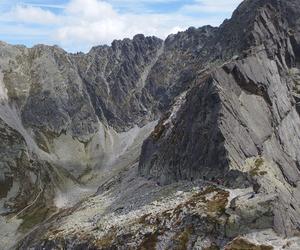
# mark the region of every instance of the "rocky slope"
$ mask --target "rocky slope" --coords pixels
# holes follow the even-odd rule
[[[194,28],[169,36],[166,40],[138,35],[131,40],[114,41],[111,46],[95,46],[88,54],[69,54],[60,48],[41,45],[30,48],[0,43],[0,246],[4,249],[221,249],[298,249],[300,245],[299,233],[300,205],[300,159],[298,153],[300,149],[300,0],[245,0],[233,14],[232,18],[217,28],[206,26],[198,29]]]
[[[299,228],[297,217],[299,213],[299,157],[297,153],[300,149],[300,125],[299,114],[297,110],[297,95],[294,91],[295,87],[295,75],[299,74],[299,55],[297,51],[300,43],[297,25],[300,21],[297,15],[290,20],[291,12],[289,8],[299,9],[296,1],[245,1],[234,14],[232,20],[220,27],[222,34],[228,32],[227,23],[242,21],[241,26],[247,27],[243,22],[248,21],[251,25],[247,31],[248,43],[242,55],[227,61],[222,65],[200,75],[193,89],[178,99],[176,107],[168,117],[161,121],[148,140],[144,143],[139,167],[140,173],[144,176],[152,176],[164,184],[183,179],[190,180],[197,178],[205,178],[213,181],[218,179],[227,186],[240,187],[251,185],[255,181],[259,186],[257,192],[262,192],[268,195],[272,194],[277,200],[274,206],[274,227],[282,233],[292,234]],[[277,173],[275,177],[283,186],[270,187],[263,179],[272,177],[270,171],[266,171],[266,177],[259,177],[262,163],[266,165]],[[257,10],[253,16],[243,19],[247,8],[251,9],[253,4]],[[249,175],[249,161],[254,163],[252,167],[256,168],[255,177]],[[236,27],[226,36],[234,38],[241,27]]]

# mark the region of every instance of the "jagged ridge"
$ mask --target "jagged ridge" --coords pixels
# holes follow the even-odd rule
[[[26,154],[26,171],[33,172],[34,182],[29,181],[34,197],[23,196],[21,203],[17,203],[17,195],[27,190],[27,186],[20,188],[14,197],[8,197],[15,205],[7,212],[20,218],[29,214],[35,215],[36,201],[41,201],[42,208],[63,207],[71,192],[64,186],[56,188],[62,183],[69,182],[70,188],[81,193],[82,184],[94,184],[93,188],[100,186],[95,198],[90,198],[85,202],[61,213],[67,217],[60,220],[60,213],[47,221],[31,232],[20,245],[21,250],[33,245],[36,249],[43,247],[50,249],[61,246],[94,248],[111,247],[120,248],[123,243],[137,248],[155,240],[155,246],[175,247],[173,236],[188,237],[185,247],[189,248],[202,245],[198,241],[208,241],[208,246],[224,247],[233,237],[256,230],[274,229],[285,236],[293,236],[298,234],[299,202],[299,151],[300,147],[299,130],[299,53],[300,49],[299,12],[299,0],[255,0],[243,2],[230,18],[218,28],[207,26],[197,29],[191,28],[185,32],[170,36],[164,41],[154,37],[135,36],[132,40],[115,41],[111,47],[105,46],[95,47],[87,54],[69,54],[59,48],[40,45],[30,49],[20,46],[1,45],[1,100],[0,117],[6,132],[15,131]],[[186,187],[182,180],[188,180],[188,191],[183,195],[195,194],[204,205],[187,206],[180,194],[175,194],[172,201],[180,203],[179,207],[187,209],[183,214],[170,205],[150,214],[145,226],[151,233],[143,232],[137,239],[140,230],[136,230],[136,211],[147,212],[152,203],[168,197],[165,192]],[[215,200],[221,196],[222,205],[219,212],[207,215],[212,216],[203,227],[198,228],[199,223],[193,224],[194,231],[187,227],[197,208],[197,222],[208,204],[218,205]],[[22,183],[19,172],[9,165],[5,165],[9,174],[1,178],[0,185],[6,185],[5,197],[13,183]],[[96,216],[105,215],[110,220],[118,210],[124,211],[120,217],[132,224],[129,231],[118,223],[102,221]],[[233,190],[234,196],[228,198],[221,185],[203,198],[202,192],[213,183],[224,185],[231,188],[245,188],[242,192]],[[115,224],[119,229],[114,238],[107,243],[102,241],[103,227],[113,228]],[[138,169],[138,176],[136,171],[140,144],[153,128],[153,121],[164,116],[143,146]],[[79,227],[73,224],[73,216],[84,225],[83,237],[71,242]],[[19,159],[9,152],[3,151],[16,166]],[[140,199],[139,195],[152,189],[156,190]],[[211,233],[210,227],[217,227],[218,236]],[[12,115],[17,123],[16,128],[7,113]],[[167,221],[154,223],[157,216]],[[179,215],[180,225],[172,223]],[[1,146],[7,148],[7,142],[3,139]],[[171,212],[165,219],[161,212]],[[197,179],[205,179],[196,184],[192,183]],[[161,188],[156,185],[171,184]],[[198,190],[196,194],[192,192],[193,187]],[[106,211],[97,211],[104,206]],[[42,186],[47,188],[42,194]],[[36,165],[35,171],[29,170]],[[87,245],[87,239],[93,242]]]

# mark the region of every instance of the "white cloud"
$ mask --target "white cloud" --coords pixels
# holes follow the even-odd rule
[[[95,21],[99,20],[117,18],[118,14],[114,11],[112,6],[108,3],[103,1],[93,0],[72,0],[66,7],[65,11],[67,15],[69,15],[75,17],[80,17],[85,20],[90,21]]]
[[[46,24],[57,24],[60,22],[60,18],[48,10],[45,10],[39,7],[18,5],[14,8],[8,13],[6,15],[7,18],[13,21],[17,21],[25,23]]]
[[[97,0],[73,0],[66,6],[65,13],[65,24],[58,29],[55,35],[57,40],[61,43],[63,47],[90,45],[105,44],[109,44],[115,39],[121,39],[127,37],[131,38],[138,33],[142,33],[146,35],[154,35],[163,38],[172,33],[175,33],[191,26],[200,26],[208,24],[216,25],[220,24],[221,19],[214,17],[204,18],[198,17],[196,18],[182,15],[180,12],[164,14],[148,13],[141,14],[119,13],[113,9],[112,5],[106,2]],[[125,0],[129,2],[134,0]]]
[[[36,28],[36,33],[40,32],[44,35],[48,33],[48,40],[53,41],[64,48],[74,51],[79,50],[86,50],[93,45],[104,44],[109,44],[115,39],[130,38],[138,33],[142,33],[146,35],[155,35],[164,39],[168,34],[177,32],[192,26],[200,26],[208,24],[214,25],[218,25],[222,22],[223,16],[218,14],[202,15],[200,13],[224,12],[231,12],[242,0],[195,0],[193,4],[187,5],[178,11],[171,13],[149,13],[146,11],[139,13],[127,11],[118,12],[113,6],[117,6],[116,2],[121,1],[133,4],[135,2],[139,3],[156,2],[172,2],[177,0],[111,0],[71,0],[58,12],[52,10],[50,6],[43,6],[37,3],[33,6],[23,5],[18,5],[5,15],[0,16],[0,20],[9,19],[23,25],[27,23],[40,24],[42,27]],[[42,29],[43,25],[51,26],[51,29],[45,27],[46,31]],[[200,15],[189,15],[190,12],[196,12]],[[60,5],[54,5],[51,7],[63,7]]]

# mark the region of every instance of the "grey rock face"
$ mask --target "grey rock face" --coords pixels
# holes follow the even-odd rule
[[[126,39],[122,41],[114,41],[111,47],[105,46],[94,47],[87,55],[74,55],[73,60],[77,62],[79,71],[82,78],[86,85],[91,101],[94,106],[99,119],[121,131],[131,127],[133,123],[140,124],[145,124],[145,119],[153,117],[151,113],[152,103],[153,98],[144,89],[147,78],[153,66],[156,62],[163,52],[163,41],[154,37],[148,37],[146,38],[142,35],[137,35],[132,40]]]
[[[127,39],[113,42],[111,47],[105,46],[94,47],[87,55],[73,55],[73,59],[78,66],[79,72],[85,83],[96,113],[100,120],[113,127],[119,131],[123,131],[131,127],[133,123],[143,125],[150,120],[157,119],[161,113],[167,109],[173,101],[174,97],[186,89],[194,79],[197,71],[196,67],[197,58],[195,55],[213,35],[216,28],[208,27],[204,27],[199,29],[190,28],[187,32],[183,32],[176,35],[169,36],[165,42],[155,37],[145,37],[142,35],[137,35],[131,40]]]
[[[0,121],[0,154],[1,158],[0,167],[0,188],[1,192],[0,199],[0,212],[1,216],[8,215],[7,223],[14,221],[16,217],[22,218],[23,222],[19,226],[20,231],[29,229],[33,219],[37,223],[41,222],[49,215],[53,209],[52,201],[55,194],[54,188],[59,187],[59,183],[61,183],[60,176],[56,174],[56,167],[52,166],[48,163],[40,160],[33,156],[29,151],[25,140],[21,134],[7,125],[1,118]],[[1,229],[0,236],[1,240],[4,235],[5,227]],[[15,233],[8,230],[6,234]],[[15,238],[11,236],[15,240],[19,236],[15,234]],[[5,245],[1,247],[5,249],[9,245]],[[0,244],[5,244],[5,237],[3,242]]]
[[[300,150],[300,90],[300,0],[245,0],[229,19],[218,28],[207,26],[198,29],[194,28],[169,36],[166,40],[138,35],[131,40],[114,41],[111,46],[93,47],[89,53],[68,54],[60,48],[41,45],[30,48],[0,44],[0,209],[0,244],[3,234],[3,218],[12,220],[23,219],[22,224],[10,232],[21,234],[35,228],[19,243],[20,249],[57,249],[61,247],[101,249],[147,248],[176,248],[199,249],[207,247],[223,247],[236,236],[249,234],[254,230],[274,230],[283,236],[297,236],[299,232],[300,204],[299,182]],[[75,205],[80,199],[80,193],[92,193],[97,189],[97,195]],[[159,123],[143,145],[139,161],[138,157],[142,142],[159,118]],[[242,243],[238,239],[230,245]]]
[[[123,133],[137,126],[141,127],[159,118],[161,114],[171,105],[174,97],[187,88],[196,75],[196,63],[195,50],[199,50],[214,33],[215,29],[211,27],[205,27],[198,30],[194,29],[170,37],[164,42],[157,38],[138,35],[132,40],[115,41],[111,47],[105,46],[94,47],[88,54],[69,54],[57,47],[39,45],[30,49],[20,46],[11,46],[4,43],[0,46],[1,58],[0,65],[3,89],[5,93],[5,107],[12,106],[17,112],[12,111],[8,107],[8,113],[16,119],[18,126],[14,127],[14,121],[10,119],[10,125],[25,137],[27,145],[39,158],[65,169],[77,178],[90,169],[101,168],[122,151],[121,146],[126,150],[127,146],[117,145],[124,143]]]
[[[193,29],[168,38],[166,42],[154,37],[135,36],[133,40],[115,41],[111,47],[105,46],[95,47],[87,54],[69,54],[57,47],[39,45],[29,49],[22,46],[12,46],[4,43],[0,44],[0,117],[5,125],[4,137],[18,138],[11,149],[7,151],[7,144],[3,142],[1,173],[1,214],[7,217],[1,217],[0,244],[6,242],[5,249],[16,243],[13,238],[6,239],[7,231],[11,236],[18,231],[21,235],[46,219],[60,208],[76,203],[84,192],[92,192],[99,183],[116,171],[136,162],[139,154],[142,140],[148,135],[155,121],[172,103],[174,97],[189,86],[189,81],[194,81],[196,65],[195,48],[201,48],[213,34],[215,29],[210,27]],[[9,217],[13,218],[7,222],[3,222]],[[84,183],[88,187],[81,187]],[[8,164],[6,158],[12,163]],[[183,55],[186,61],[182,61]]]
[[[300,139],[299,135],[300,121],[292,89],[295,81],[290,78],[290,67],[297,67],[299,59],[297,54],[299,33],[290,34],[290,30],[295,28],[295,24],[299,22],[299,15],[290,20],[287,14],[296,1],[251,1],[245,1],[234,14],[232,20],[224,23],[220,28],[219,37],[223,35],[230,37],[227,26],[231,23],[249,22],[246,31],[250,36],[240,43],[247,46],[241,59],[234,59],[214,69],[199,76],[195,86],[187,93],[176,110],[161,121],[152,134],[144,144],[140,160],[139,170],[142,176],[157,178],[161,184],[165,184],[184,179],[191,180],[198,178],[204,178],[231,186],[237,186],[241,187],[249,185],[255,178],[244,169],[246,160],[260,156],[281,172],[283,187],[270,191],[266,183],[262,184],[261,189],[264,193],[274,192],[278,199],[277,204],[278,208],[274,211],[274,227],[282,233],[293,234],[298,227],[299,205],[297,201],[299,190],[299,159],[297,153],[300,149]],[[247,19],[239,19],[247,14],[246,8],[250,9],[253,4],[257,11],[252,10]],[[286,205],[287,199],[292,200],[293,207]],[[231,33],[237,32],[240,27],[236,27]],[[288,217],[284,219],[280,218],[283,213]],[[289,190],[293,193],[288,194]]]
[[[19,166],[17,161],[22,161],[22,157],[24,162],[29,163],[28,157],[26,160],[26,147],[23,138],[15,131],[10,128],[1,120],[0,121],[1,146],[1,176],[1,198],[6,198],[13,185],[13,178],[14,176],[12,170],[18,170]],[[29,174],[29,170],[25,171],[20,171],[19,174]],[[29,185],[32,182],[27,179],[26,183]]]

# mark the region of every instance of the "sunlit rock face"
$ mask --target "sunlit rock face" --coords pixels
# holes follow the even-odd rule
[[[179,102],[179,107],[161,120],[152,134],[144,143],[139,166],[141,176],[150,176],[165,184],[180,180],[193,180],[199,178],[220,182],[226,186],[237,187],[248,187],[254,181],[259,183],[261,192],[275,196],[277,200],[273,210],[274,216],[273,226],[281,233],[288,234],[294,234],[298,227],[299,205],[299,156],[296,152],[300,151],[300,123],[298,105],[299,100],[297,91],[299,72],[299,18],[296,14],[293,19],[289,16],[300,10],[296,1],[246,1],[234,12],[232,19],[226,22],[220,27],[217,35],[218,39],[226,34],[224,49],[235,44],[235,38],[240,37],[238,47],[232,47],[232,52],[237,53],[230,60],[199,74],[192,89]],[[281,184],[274,188],[252,176],[249,168],[245,168],[246,162],[256,157],[261,157],[261,164],[253,165],[257,170],[255,175],[264,175],[266,171],[258,170],[265,161],[274,171],[278,173],[273,181],[275,185],[275,179],[279,179]],[[243,28],[244,38],[240,33]],[[218,41],[221,47],[223,41]],[[229,54],[223,54],[226,58]]]
[[[69,54],[57,47],[38,45],[29,49],[22,46],[12,46],[1,42],[0,51],[0,118],[3,125],[3,135],[8,139],[2,141],[5,155],[1,162],[1,209],[5,218],[1,223],[2,228],[6,228],[1,236],[7,248],[15,244],[17,240],[12,237],[6,237],[6,232],[17,230],[21,236],[58,210],[73,206],[81,199],[95,192],[100,184],[124,169],[134,165],[138,161],[141,145],[153,129],[162,113],[169,108],[174,97],[188,87],[188,80],[181,86],[183,72],[187,71],[191,80],[194,74],[190,69],[192,62],[183,64],[181,57],[183,53],[192,53],[188,47],[183,51],[178,50],[176,43],[189,37],[199,36],[195,30],[186,35],[182,33],[178,39],[173,38],[166,42],[154,37],[135,36],[132,40],[115,41],[111,47],[101,46],[93,48],[86,54]],[[212,34],[208,27],[200,37],[203,41]],[[10,140],[14,143],[10,152],[7,148]],[[10,158],[12,163],[7,163],[6,158]],[[172,54],[177,50],[177,55]],[[173,64],[168,66],[168,61]]]
[[[101,82],[87,81],[81,74],[81,70],[86,72],[97,63],[90,60],[90,66],[79,63],[91,55],[71,55],[56,47],[51,47],[40,45],[30,49],[18,46],[12,46],[2,43],[0,50],[1,55],[0,64],[0,110],[1,132],[1,176],[0,180],[1,194],[0,212],[7,219],[1,220],[1,227],[5,229],[0,232],[1,246],[8,248],[18,241],[12,237],[6,237],[7,233],[14,234],[8,230],[18,230],[20,236],[48,217],[60,208],[72,206],[82,198],[96,191],[98,186],[98,180],[112,174],[111,167],[115,165],[117,170],[131,164],[137,160],[141,143],[154,127],[159,111],[144,110],[143,116],[131,117],[119,124],[108,114],[104,116],[98,112],[99,103],[94,103],[95,98],[106,100],[107,96],[102,93],[89,89],[88,83],[102,90]],[[142,90],[148,74],[162,49],[162,41],[156,38],[146,38],[142,36],[138,39],[144,42],[144,49],[136,52],[145,62],[131,62],[134,72],[128,70],[115,76],[115,80],[123,77],[123,84],[127,81],[124,77],[133,77],[132,86],[127,86],[126,98],[140,85]],[[131,58],[127,49],[133,46],[131,41],[119,41],[115,53],[124,58],[120,68],[130,64],[126,61]],[[126,152],[130,152],[128,159],[119,160]],[[98,69],[95,73],[94,79],[98,79],[96,74],[100,74]],[[113,57],[110,68],[114,65],[113,60],[120,60]],[[128,109],[141,108],[128,105]],[[129,114],[135,111],[123,110]],[[126,72],[133,72],[129,76]],[[147,52],[149,57],[145,58]]]
[[[206,26],[171,35],[164,41],[155,37],[136,36],[131,40],[114,41],[111,46],[100,46],[92,48],[89,53],[70,54],[59,48],[40,45],[30,48],[0,44],[0,249],[238,249],[243,247],[248,249],[299,248],[300,195],[299,191],[300,141],[300,0],[245,0],[230,18],[217,28]]]

